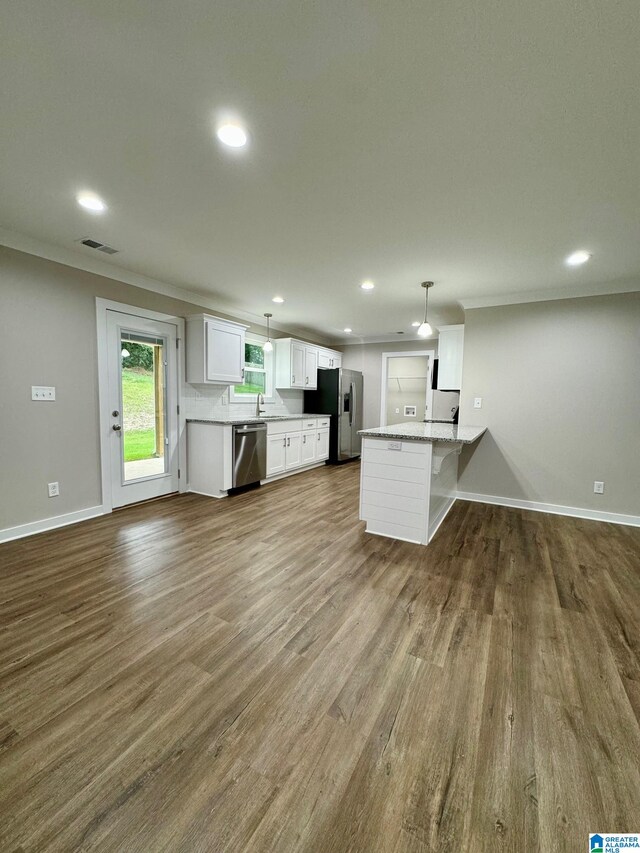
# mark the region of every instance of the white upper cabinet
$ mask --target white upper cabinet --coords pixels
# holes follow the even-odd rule
[[[290,387],[295,388],[304,388],[305,382],[305,345],[299,342],[291,341],[291,356],[290,361],[291,365],[290,378]]]
[[[341,354],[335,351],[324,349],[318,349],[318,369],[332,369],[341,367]]]
[[[305,346],[305,389],[317,389],[318,352],[317,347]]]
[[[438,390],[460,390],[462,383],[463,352],[464,338],[464,325],[453,325],[439,327],[438,356]]]
[[[187,340],[186,357],[186,374],[187,382],[198,384],[241,384],[243,380],[245,339],[246,326],[211,316],[202,314],[188,317],[186,329]]]
[[[275,383],[277,389],[317,389],[318,348],[304,342],[289,338],[283,338],[274,340],[275,352]]]

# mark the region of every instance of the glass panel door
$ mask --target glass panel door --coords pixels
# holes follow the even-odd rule
[[[111,506],[118,507],[178,491],[179,485],[178,457],[179,453],[177,404],[178,400],[178,381],[177,328],[174,324],[107,310],[108,402],[109,425],[103,438],[109,445]]]

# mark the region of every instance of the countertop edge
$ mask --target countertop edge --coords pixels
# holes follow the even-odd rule
[[[430,436],[411,435],[406,433],[388,431],[382,432],[377,432],[373,430],[361,430],[358,434],[363,437],[373,438],[383,440],[392,440],[413,441],[437,443],[438,442],[466,444],[471,444],[478,440],[488,429],[485,427],[468,427],[467,429],[472,429],[477,430],[477,433],[471,437],[447,436],[440,436],[436,435]]]

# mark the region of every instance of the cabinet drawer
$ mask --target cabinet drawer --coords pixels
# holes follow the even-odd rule
[[[326,428],[330,426],[330,417],[323,417],[317,419],[317,426],[319,429],[322,428]]]
[[[317,419],[313,418],[311,419],[307,419],[303,420],[302,425],[302,430],[308,430],[315,429],[317,424]]]
[[[268,435],[276,435],[302,431],[303,427],[302,424],[303,424],[302,420],[289,420],[285,421],[267,422],[267,431]]]

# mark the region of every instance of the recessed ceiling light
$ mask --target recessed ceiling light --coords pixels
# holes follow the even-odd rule
[[[418,327],[421,325],[420,321],[415,321],[411,324],[412,326],[413,327]]]
[[[92,213],[104,213],[107,209],[107,205],[99,196],[91,192],[79,192],[76,197],[77,203],[82,207]]]
[[[348,334],[352,332],[352,329],[348,327],[345,327],[343,331]]]
[[[367,291],[373,290],[375,286],[373,282],[369,280],[366,280],[360,285],[361,289]]]
[[[245,146],[247,142],[247,133],[240,125],[231,123],[226,123],[219,126],[216,131],[216,135],[221,142],[227,146],[235,148],[240,148]]]
[[[275,296],[272,298],[272,302],[279,304],[281,304],[285,301],[283,297],[279,296]]]
[[[590,260],[591,254],[585,250],[578,250],[569,255],[565,260],[565,263],[570,266],[577,266],[581,265]]]

